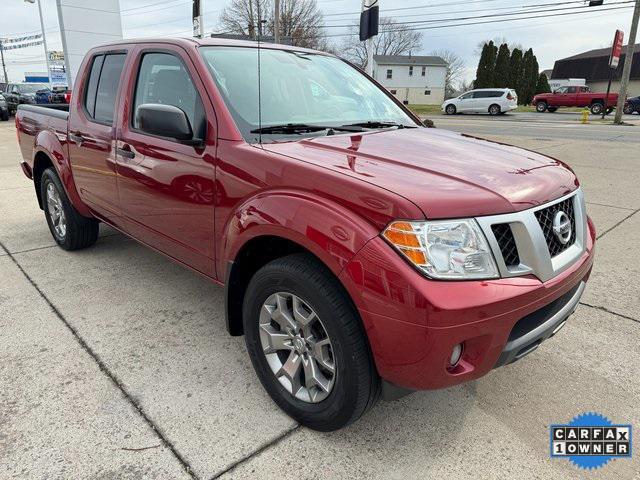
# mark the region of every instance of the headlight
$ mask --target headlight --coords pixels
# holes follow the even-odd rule
[[[393,222],[384,230],[383,235],[406,259],[420,269],[428,276],[435,279],[486,279],[495,278],[499,276],[496,264],[487,242],[475,220],[471,219],[464,220],[430,221],[419,222],[401,221]]]

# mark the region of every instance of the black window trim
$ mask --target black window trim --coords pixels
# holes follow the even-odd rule
[[[151,48],[145,48],[139,51],[136,59],[136,71],[135,80],[131,94],[131,108],[128,128],[132,132],[142,135],[165,140],[181,145],[186,144],[174,138],[158,135],[154,135],[139,129],[134,126],[135,112],[135,96],[139,80],[141,68],[144,56],[148,54],[167,54],[176,57],[181,63],[190,77],[197,95],[202,105],[205,122],[205,131],[202,139],[203,145],[207,142],[209,131],[208,125],[209,121],[204,101],[197,87],[194,78],[183,59],[179,54],[172,50],[168,49],[149,47]]]
[[[115,50],[107,50],[95,52],[92,56],[89,65],[89,75],[85,74],[84,77],[84,82],[82,89],[83,94],[81,99],[82,111],[89,122],[113,128],[114,122],[117,118],[118,108],[117,104],[120,98],[119,94],[121,90],[121,84],[128,56],[129,50],[127,49],[117,49]],[[89,84],[89,78],[95,59],[100,56],[106,57],[108,55],[117,55],[119,54],[124,54],[125,58],[119,80],[117,93],[114,106],[114,118],[111,122],[107,122],[96,120],[88,111],[86,107],[86,96]],[[96,98],[104,63],[104,59],[103,59],[98,78],[98,83],[96,87]],[[94,106],[94,114],[95,112],[95,104]]]

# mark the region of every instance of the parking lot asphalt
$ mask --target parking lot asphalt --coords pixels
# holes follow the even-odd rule
[[[491,138],[533,149],[568,162],[580,177],[599,236],[596,263],[582,303],[562,331],[520,362],[501,368],[472,383],[440,391],[415,393],[395,402],[382,402],[355,424],[337,433],[319,433],[298,426],[273,404],[254,375],[242,339],[228,337],[224,325],[222,289],[105,226],[95,247],[70,253],[56,247],[37,204],[32,183],[22,175],[13,125],[2,121],[0,131],[0,478],[261,478],[265,479],[412,478],[591,478],[640,479],[640,453],[636,444],[632,460],[616,460],[599,470],[586,473],[564,460],[549,459],[549,424],[566,423],[581,412],[598,411],[616,423],[640,424],[640,264],[637,260],[640,231],[640,179],[638,143],[583,138],[573,129],[563,129],[562,139],[536,132],[534,127],[516,136],[504,129],[491,132]],[[470,134],[481,134],[485,120],[473,119],[458,129]]]

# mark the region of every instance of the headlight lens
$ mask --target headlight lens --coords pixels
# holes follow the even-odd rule
[[[383,235],[403,256],[430,277],[436,279],[486,279],[495,278],[499,276],[496,264],[487,242],[481,230],[472,218],[462,220],[413,222],[403,221],[392,222],[384,231]]]

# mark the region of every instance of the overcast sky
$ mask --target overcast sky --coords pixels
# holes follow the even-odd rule
[[[478,59],[477,44],[485,39],[504,38],[511,43],[533,48],[542,69],[552,68],[555,60],[591,49],[610,46],[616,28],[629,32],[632,10],[628,9],[588,13],[574,16],[558,16],[520,21],[424,30],[422,51],[412,52],[418,54],[444,48],[454,51],[464,59],[467,67],[467,79],[473,79]],[[191,31],[191,0],[120,0],[124,37],[167,36],[189,36]],[[400,17],[399,21],[407,21],[491,14],[502,9],[516,10],[520,7],[562,2],[567,0],[545,0],[539,3],[528,0],[409,0],[399,1],[380,0],[382,16],[386,9],[412,7],[416,9],[388,12],[386,16]],[[40,27],[36,5],[26,3],[22,0],[2,0],[0,6],[0,37],[40,32]],[[10,81],[23,81],[25,71],[46,71],[43,47],[32,47],[4,53]],[[343,25],[356,22],[362,0],[316,0],[325,16],[326,25]],[[50,50],[62,50],[55,0],[42,0]],[[206,32],[217,31],[220,12],[230,0],[202,0]],[[343,34],[347,29],[332,27],[327,29],[328,34]],[[86,0],[86,6],[99,5],[100,0]],[[619,3],[625,0],[605,0],[605,4]],[[331,38],[339,44],[343,38]],[[428,5],[437,7],[420,8]]]

